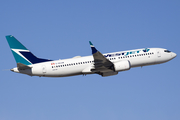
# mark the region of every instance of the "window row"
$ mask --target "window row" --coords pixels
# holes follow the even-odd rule
[[[68,66],[72,66],[77,65],[86,64],[94,62],[95,61],[87,61],[83,62],[73,63],[61,65],[52,66],[52,68],[63,67]]]
[[[151,55],[154,54],[153,51],[152,53],[148,53],[142,54],[132,55],[128,56],[118,57],[119,59],[128,58],[141,56]]]

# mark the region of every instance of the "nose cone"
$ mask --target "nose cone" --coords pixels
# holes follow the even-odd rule
[[[171,54],[172,58],[174,58],[178,55],[176,53],[172,52]]]

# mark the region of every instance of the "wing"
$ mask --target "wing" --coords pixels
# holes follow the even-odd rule
[[[114,64],[110,61],[101,53],[95,48],[93,44],[89,41],[91,47],[94,60],[94,69],[91,69],[92,72],[99,74],[103,76],[103,74],[108,73],[114,73]]]

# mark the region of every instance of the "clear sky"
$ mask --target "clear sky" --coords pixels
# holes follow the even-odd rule
[[[178,0],[85,0],[53,0],[49,1],[45,0],[0,0],[0,52],[1,58],[0,73],[1,77],[0,82],[0,120],[176,120],[180,119],[180,73],[179,69],[180,65],[180,1]],[[74,57],[79,55],[82,56],[91,55],[91,49],[89,45],[90,40],[98,50],[103,53],[150,47],[156,47],[165,48],[177,53],[177,57],[167,63],[139,68],[134,68],[125,72],[120,72],[117,76],[103,77],[98,75],[76,76],[72,77],[56,78],[32,77],[25,75],[19,74],[4,70],[16,67],[15,61],[5,38],[6,35],[13,35],[37,56],[41,58],[53,59],[54,60]]]

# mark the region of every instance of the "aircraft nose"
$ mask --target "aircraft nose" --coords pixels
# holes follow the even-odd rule
[[[174,59],[177,55],[176,53],[172,52],[171,55]]]

